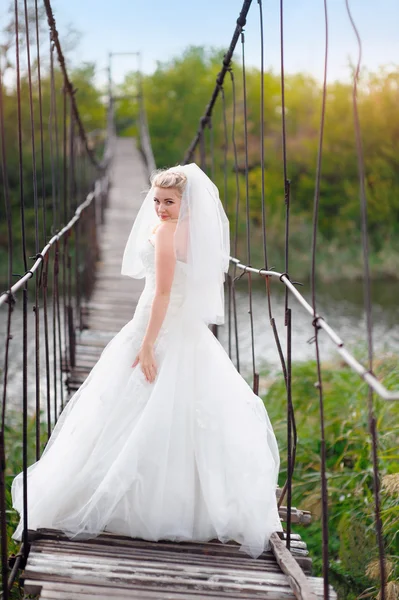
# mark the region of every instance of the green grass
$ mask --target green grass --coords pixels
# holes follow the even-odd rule
[[[367,387],[345,364],[323,364],[322,375],[323,380],[328,489],[328,511],[330,570],[331,581],[343,600],[354,600],[368,588],[373,598],[378,596],[378,578],[366,577],[367,570],[374,576],[372,562],[378,557],[374,528],[373,482],[371,456],[371,443],[368,428]],[[297,453],[293,491],[293,505],[311,511],[314,517],[311,526],[295,526],[295,530],[303,537],[314,560],[315,573],[321,575],[321,551],[322,545],[321,522],[320,455],[320,427],[318,394],[314,384],[316,380],[316,366],[314,361],[293,365],[293,398],[298,434]],[[375,397],[375,415],[378,432],[380,474],[382,479],[381,508],[386,553],[390,568],[390,586],[399,585],[399,403],[383,401]],[[271,379],[264,401],[277,436],[281,453],[280,486],[284,483],[286,475],[286,393],[282,376]],[[391,389],[399,387],[399,361],[397,356],[388,355],[375,362],[376,375]]]
[[[19,514],[12,508],[11,493],[11,486],[13,478],[22,470],[22,417],[21,413],[14,411],[9,411],[7,415],[7,420],[4,433],[6,458],[6,504],[7,524],[8,556],[16,555],[20,547],[20,542],[16,542],[11,537],[19,521]],[[32,464],[35,460],[35,416],[33,415],[28,418],[28,464]],[[14,600],[22,598],[34,598],[37,596],[24,596],[23,590],[19,588],[18,576],[12,588],[10,598]],[[41,438],[41,451],[46,441],[45,426],[43,422],[41,429],[42,433]]]
[[[319,282],[335,282],[346,280],[362,279],[364,270],[361,240],[358,232],[349,237],[335,237],[330,239],[324,238],[319,231],[317,240],[316,273]],[[291,220],[290,227],[289,271],[294,280],[306,281],[310,278],[311,266],[311,252],[312,226],[309,221],[294,215]],[[371,246],[369,257],[370,275],[372,279],[389,279],[398,280],[399,274],[397,267],[399,252],[399,245],[396,239],[386,238],[377,249]],[[275,219],[267,228],[267,245],[269,266],[280,272],[284,272],[285,256],[285,250],[284,225],[283,221]],[[260,268],[264,266],[263,249],[263,233],[261,228],[252,226],[251,231],[251,265]],[[237,257],[245,263],[247,254],[245,229],[243,223],[239,232]],[[234,254],[234,242],[232,234],[231,241],[231,253]]]

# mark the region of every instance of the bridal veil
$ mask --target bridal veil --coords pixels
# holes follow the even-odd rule
[[[224,320],[224,273],[228,271],[230,249],[229,222],[219,197],[218,189],[206,174],[194,163],[183,166],[179,165],[170,169],[182,172],[186,175],[187,180],[181,201],[181,206],[174,238],[176,259],[186,263],[186,299],[184,307],[207,323],[223,324]],[[145,270],[140,255],[139,249],[159,219],[154,209],[154,187],[151,187],[144,200],[134,223],[124,251],[121,273],[134,278],[144,278]]]

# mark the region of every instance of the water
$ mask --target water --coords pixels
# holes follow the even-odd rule
[[[335,330],[350,351],[357,351],[365,347],[366,329],[361,282],[343,282],[334,284],[323,284],[318,291],[318,311]],[[372,298],[373,302],[374,342],[376,356],[386,352],[399,353],[399,282],[383,281],[373,283]],[[254,317],[256,368],[258,372],[264,370],[273,372],[279,369],[280,363],[268,317],[267,303],[264,285],[253,287],[253,313]],[[12,331],[13,337],[10,347],[9,369],[7,402],[9,406],[22,407],[22,308],[19,296],[12,318]],[[315,354],[314,344],[307,343],[314,335],[311,323],[312,318],[293,297],[289,297],[292,310],[292,324],[293,338],[292,355],[294,361],[302,361],[314,358]],[[249,324],[247,287],[244,281],[237,290],[237,301],[241,368],[243,375],[248,375],[252,369],[250,328]],[[35,400],[34,315],[30,302],[28,313],[28,404],[33,408]],[[284,303],[284,288],[279,282],[272,285],[273,313],[275,317],[282,345],[285,350]],[[322,330],[319,337],[322,360],[327,361],[337,356],[336,347]],[[7,307],[2,306],[0,310],[0,336],[2,351],[0,359],[0,368],[2,373],[4,362],[4,347]],[[44,337],[41,341],[41,383],[43,408],[45,403],[45,382]],[[227,327],[219,327],[219,336],[221,343],[227,348]],[[53,394],[52,349],[52,335],[50,331],[50,359],[51,389]],[[304,287],[299,289],[310,303],[310,289]],[[43,335],[43,312],[40,313],[41,332]],[[52,312],[49,306],[49,325],[52,325]],[[235,357],[233,349],[233,362]]]
[[[7,406],[11,408],[22,409],[23,371],[23,358],[22,354],[23,342],[23,323],[22,294],[18,294],[12,315],[11,328],[12,338],[9,347],[7,393]],[[36,371],[35,348],[35,314],[33,310],[33,304],[30,300],[28,304],[27,319],[27,362],[28,384],[28,404],[32,413],[36,400],[36,393],[35,376]],[[54,390],[57,390],[57,407],[61,406],[61,395],[60,374],[58,369],[55,381],[53,370],[54,363],[53,330],[52,326],[53,320],[52,300],[49,295],[48,302],[49,354],[50,391],[51,395],[51,419],[54,420]],[[46,381],[45,344],[44,335],[44,321],[42,303],[39,307],[40,331],[40,351],[39,355],[40,369],[41,409],[46,411],[46,393],[47,388]],[[7,326],[8,305],[0,307],[0,341],[1,347],[0,366],[1,380],[3,385],[4,354]],[[62,318],[63,310],[62,298],[60,300],[60,315],[61,333],[63,337],[64,323]],[[59,348],[57,335],[56,353],[57,369],[59,368]],[[63,395],[65,401],[67,395],[65,389]],[[64,352],[63,345],[61,351]]]
[[[322,284],[317,295],[317,311],[338,334],[348,350],[358,352],[366,347],[366,322],[363,304],[363,282],[344,282],[332,284]],[[372,291],[373,311],[373,336],[375,353],[395,352],[399,353],[399,306],[397,300],[399,296],[399,282],[379,281],[374,283]],[[281,365],[269,320],[267,300],[264,286],[255,288],[253,296],[254,336],[257,372],[263,369],[273,371]],[[311,317],[291,294],[288,302],[292,310],[292,361],[304,361],[315,358],[315,343],[308,343],[314,335]],[[242,286],[237,295],[237,306],[239,331],[240,362],[244,371],[252,370],[251,344],[248,296],[246,287]],[[272,286],[272,307],[282,345],[286,348],[286,336],[284,324],[284,285],[274,282]],[[320,329],[319,340],[322,360],[330,360],[338,355],[335,344],[327,336],[324,331]],[[310,304],[311,294],[309,286],[298,289]],[[227,332],[221,329],[220,340],[227,347]],[[233,345],[233,362],[235,357]]]

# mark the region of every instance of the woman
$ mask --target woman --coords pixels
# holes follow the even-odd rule
[[[146,283],[133,317],[108,344],[90,374],[65,407],[40,460],[28,469],[28,523],[30,530],[44,527],[60,529],[72,538],[89,538],[105,531],[152,540],[236,540],[244,551],[255,557],[269,547],[270,533],[282,530],[275,497],[279,464],[279,453],[274,433],[264,406],[235,368],[223,348],[206,325],[224,321],[224,276],[229,264],[229,225],[216,187],[195,163],[156,172],[126,244],[122,265],[122,274],[138,278],[146,276]],[[14,507],[22,514],[22,473],[13,480],[12,493]],[[22,519],[12,537],[21,539]]]

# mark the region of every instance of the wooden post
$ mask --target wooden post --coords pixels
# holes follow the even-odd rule
[[[287,576],[291,588],[295,596],[299,600],[317,600],[317,596],[311,589],[308,579],[291,553],[287,548],[283,540],[281,540],[277,533],[272,533],[270,540],[271,548],[277,562],[281,569]]]

